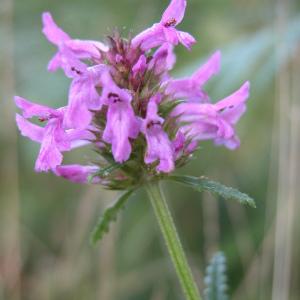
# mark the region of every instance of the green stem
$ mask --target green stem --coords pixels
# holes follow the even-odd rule
[[[198,289],[189,266],[182,246],[177,233],[172,217],[165,199],[162,193],[158,182],[151,182],[146,184],[146,188],[148,195],[150,199],[161,229],[170,255],[175,268],[183,290],[187,300],[201,300]]]

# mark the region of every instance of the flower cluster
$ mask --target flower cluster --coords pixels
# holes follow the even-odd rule
[[[96,41],[73,39],[55,24],[50,13],[43,13],[43,32],[47,39],[57,47],[57,52],[49,62],[48,70],[52,72],[61,69],[72,81],[70,87],[67,106],[56,109],[33,103],[21,97],[15,97],[16,104],[23,113],[15,116],[21,134],[42,145],[35,166],[36,171],[51,171],[74,182],[87,182],[100,183],[112,189],[120,189],[139,184],[144,178],[166,174],[187,162],[202,140],[213,140],[216,145],[224,145],[230,149],[234,149],[239,146],[239,140],[235,132],[234,126],[246,109],[246,101],[249,95],[249,82],[244,83],[241,88],[228,97],[216,103],[212,103],[203,88],[206,82],[219,72],[221,55],[218,50],[192,76],[181,79],[173,79],[169,74],[175,63],[174,46],[181,44],[189,50],[196,40],[188,33],[179,30],[175,27],[183,20],[187,0],[172,0],[159,22],[131,39],[124,39],[116,33],[109,37],[106,44]],[[63,165],[63,153],[91,143],[99,155],[97,161],[89,165]],[[29,122],[31,117],[37,117],[40,124]]]

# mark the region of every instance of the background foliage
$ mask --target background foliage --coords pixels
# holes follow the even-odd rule
[[[104,207],[112,203],[117,194],[102,190],[98,187],[74,185],[50,174],[35,174],[33,168],[38,149],[37,145],[19,136],[14,125],[14,105],[11,96],[18,94],[32,100],[54,106],[66,104],[68,81],[61,72],[50,74],[46,72],[46,65],[55,50],[41,34],[41,13],[48,10],[52,12],[56,21],[74,37],[89,39],[102,39],[116,27],[128,34],[130,30],[134,34],[158,20],[168,1],[154,0],[85,0],[42,0],[1,0],[0,11],[0,115],[0,157],[1,161],[0,180],[1,201],[0,206],[0,299],[7,300],[68,299],[134,300],[182,299],[179,285],[164,249],[152,210],[144,192],[140,191],[130,201],[120,217],[96,248],[92,248],[88,242],[90,230],[97,220]],[[179,28],[191,32],[199,42],[190,53],[182,47],[177,47],[178,61],[174,76],[189,74],[217,48],[223,52],[222,73],[206,87],[215,101],[235,90],[248,78],[253,85],[247,113],[238,126],[242,143],[240,149],[234,152],[203,143],[197,159],[181,170],[179,174],[203,175],[250,194],[256,200],[257,208],[253,209],[230,201],[218,200],[207,194],[201,194],[173,182],[165,184],[167,197],[194,272],[202,291],[205,267],[216,250],[222,250],[226,254],[231,299],[249,300],[283,299],[299,299],[300,264],[299,253],[299,222],[296,216],[300,206],[297,202],[300,146],[299,138],[300,118],[299,100],[300,60],[300,3],[296,1],[265,0],[189,0],[185,20]],[[80,151],[68,156],[68,161],[77,161]]]

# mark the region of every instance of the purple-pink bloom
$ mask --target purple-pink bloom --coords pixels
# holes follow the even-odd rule
[[[153,57],[149,64],[149,69],[154,71],[155,76],[156,75],[160,75],[165,73],[171,70],[173,67],[176,61],[176,57],[173,50],[174,49],[173,45],[166,43],[157,49],[153,55]]]
[[[43,32],[47,39],[52,43],[58,47],[58,51],[49,63],[48,68],[49,71],[55,71],[60,67],[64,70],[68,67],[69,61],[75,58],[80,59],[100,59],[101,57],[100,51],[106,51],[109,49],[103,43],[96,41],[85,41],[76,39],[72,39],[70,36],[57,26],[49,12],[45,12],[42,16],[43,26]]]
[[[132,73],[133,77],[139,76],[143,75],[147,68],[147,59],[145,55],[143,53],[139,58],[135,65],[134,65],[132,69]]]
[[[250,85],[248,81],[240,87],[241,88],[231,95],[215,104],[188,102],[180,104],[175,108],[172,114],[178,117],[178,121],[183,124],[182,129],[187,136],[191,137],[194,141],[198,141],[212,139],[216,144],[225,146],[230,149],[236,149],[239,145],[239,139],[235,133],[234,126],[247,108],[245,103],[249,96],[249,91]]]
[[[235,125],[246,109],[246,101],[249,95],[249,82],[245,83],[239,90],[223,100],[213,104],[204,89],[205,83],[220,71],[221,52],[217,51],[190,77],[179,79],[171,78],[170,73],[176,61],[174,46],[180,43],[189,49],[196,41],[190,34],[177,30],[177,26],[184,18],[187,0],[171,0],[163,14],[161,20],[132,39],[124,39],[116,32],[108,38],[110,46],[106,46],[100,42],[73,39],[55,23],[50,13],[43,13],[43,32],[47,39],[57,47],[57,52],[50,62],[48,68],[51,72],[62,68],[66,76],[72,80],[69,92],[68,103],[65,107],[54,109],[41,105],[32,103],[25,99],[16,96],[16,104],[22,111],[22,115],[17,114],[16,118],[17,124],[22,134],[41,144],[35,168],[38,172],[52,170],[55,174],[76,182],[87,182],[87,178],[93,171],[107,167],[109,172],[96,172],[94,181],[115,189],[122,189],[128,185],[140,184],[140,178],[136,178],[134,173],[155,176],[155,171],[169,173],[177,166],[181,166],[187,162],[202,140],[213,140],[215,144],[234,149],[239,145],[239,140],[235,132]],[[98,166],[62,165],[64,152],[91,143],[102,157]],[[113,162],[123,163],[129,159],[128,166],[111,167]],[[36,116],[45,125],[31,123],[29,119]]]
[[[165,43],[169,43],[173,45],[177,45],[179,43],[183,44],[186,48],[191,49],[191,46],[197,41],[189,33],[177,30],[175,27],[181,22],[184,16],[186,5],[186,0],[172,0],[167,8],[163,14],[162,18],[159,23],[156,23],[150,28],[137,35],[132,41],[132,46],[135,48],[140,47],[144,51],[163,45]]]
[[[102,84],[103,88],[102,95],[102,100],[108,107],[106,122],[106,126],[103,133],[103,140],[112,145],[112,151],[115,161],[121,163],[127,160],[130,156],[132,147],[129,139],[135,139],[138,135],[140,127],[131,105],[132,96],[127,90],[119,88],[112,79],[110,74],[107,72],[102,75]]]
[[[36,142],[40,143],[41,145],[40,151],[36,162],[35,169],[37,171],[47,171],[54,168],[59,165],[60,165],[63,159],[62,152],[71,150],[73,148],[85,144],[84,139],[92,138],[92,134],[86,131],[81,131],[75,132],[72,130],[67,131],[63,126],[63,123],[65,108],[53,109],[46,106],[35,104],[21,97],[15,97],[16,105],[22,110],[23,116],[16,114],[16,120],[17,124],[23,136],[25,136]],[[41,127],[28,121],[27,118],[31,118],[37,116],[41,122],[46,122],[45,127]]]
[[[218,73],[220,69],[221,53],[219,50],[210,57],[206,63],[202,66],[190,77],[182,79],[171,80],[166,83],[166,94],[171,95],[175,98],[180,99],[186,99],[189,101],[204,102],[208,102],[209,98],[207,94],[203,91],[203,86],[210,78]]]
[[[158,115],[158,110],[157,103],[160,102],[160,95],[156,95],[151,98],[148,105],[146,118],[142,121],[142,128],[141,130],[144,134],[146,138],[147,144],[147,148],[144,160],[146,164],[150,164],[159,161],[159,163],[156,169],[159,172],[163,172],[168,173],[174,170],[175,165],[172,144],[166,132],[163,130],[162,125],[165,120]]]
[[[172,142],[173,151],[175,156],[175,159],[177,159],[183,154],[182,152],[184,149],[186,141],[186,138],[184,134],[181,130],[179,130],[176,135],[174,140]]]
[[[107,72],[107,67],[104,65],[98,65],[91,67],[87,68],[83,71],[78,71],[76,75],[71,84],[69,92],[69,100],[66,112],[65,119],[64,123],[66,127],[71,128],[85,129],[91,122],[92,116],[91,110],[100,110],[102,106],[101,98],[97,91],[96,87],[101,84],[101,79],[102,73]]]
[[[95,173],[99,170],[99,167],[95,166],[84,166],[76,164],[71,164],[73,165],[67,165],[57,166],[53,171],[56,175],[64,178],[72,182],[77,183],[88,183],[89,179],[89,177]],[[96,177],[91,180],[91,182],[96,184],[100,182],[99,178]]]

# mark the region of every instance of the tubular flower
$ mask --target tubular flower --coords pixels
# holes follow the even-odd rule
[[[196,41],[188,32],[179,31],[175,28],[182,20],[184,16],[186,5],[186,0],[172,0],[171,2],[165,11],[159,23],[155,23],[151,28],[147,29],[135,37],[132,41],[132,47],[139,47],[145,51],[167,43],[174,45],[183,44],[186,48],[191,49],[191,47]]]
[[[147,111],[147,115],[143,122],[142,131],[146,138],[147,143],[147,147],[145,155],[145,163],[148,164],[152,163],[158,160],[159,164],[156,169],[159,171],[168,173],[174,170],[175,163],[174,162],[174,154],[171,142],[167,134],[163,129],[162,124],[163,126],[164,119],[160,117],[157,113],[158,109],[157,104],[157,100],[160,99],[160,94],[151,98],[148,104]]]
[[[50,171],[73,182],[102,184],[111,189],[124,189],[141,184],[149,177],[166,176],[177,168],[187,163],[202,141],[211,140],[218,145],[223,145],[230,149],[238,148],[239,140],[235,131],[236,124],[246,109],[246,102],[249,96],[249,83],[247,82],[237,91],[230,96],[216,103],[212,102],[204,89],[205,83],[220,71],[221,52],[217,51],[190,77],[179,79],[172,78],[169,73],[176,61],[174,46],[180,43],[189,49],[195,40],[190,34],[177,30],[176,26],[182,21],[186,6],[186,0],[172,0],[158,23],[129,40],[121,37],[117,32],[108,37],[106,44],[94,41],[74,40],[55,24],[50,13],[43,13],[43,32],[49,41],[59,49],[48,65],[49,72],[61,68],[72,81],[66,106],[56,109],[34,103],[17,96],[14,101],[23,114],[17,114],[16,121],[22,134],[41,145],[35,167],[36,171]],[[74,148],[91,144],[99,155],[95,163],[63,165],[64,154]],[[38,117],[40,124],[36,124],[29,121],[33,117]]]
[[[89,139],[93,139],[93,135],[87,130],[82,130],[78,131],[73,129],[67,130],[63,127],[63,122],[65,110],[64,107],[57,110],[41,105],[34,104],[23,98],[19,97],[15,97],[16,104],[23,112],[23,116],[17,114],[16,119],[17,125],[23,135],[36,142],[40,143],[41,147],[35,167],[36,171],[47,171],[61,164],[63,157],[61,152],[68,151],[74,148],[87,144]],[[45,127],[41,127],[30,122],[26,119],[34,117],[34,115],[38,117],[40,122],[46,122]]]
[[[71,84],[69,92],[69,99],[65,117],[65,123],[68,127],[79,128],[84,128],[89,125],[92,119],[92,114],[90,110],[97,110],[101,109],[102,105],[101,98],[97,92],[97,88],[100,84],[101,74],[105,72],[106,66],[100,64],[100,65],[95,66],[83,69],[76,69],[76,67],[73,67],[77,72]]]
[[[122,163],[128,159],[131,153],[131,146],[129,138],[135,139],[139,133],[139,124],[132,107],[130,103],[132,99],[132,97],[129,92],[118,87],[111,78],[109,74],[105,74],[103,82],[104,87],[102,96],[104,103],[108,105],[107,114],[107,120],[103,135],[103,140],[112,145],[112,153],[115,161]]]
[[[48,71],[55,71],[59,68],[65,69],[66,74],[68,73],[67,69],[69,68],[71,62],[74,58],[81,59],[101,59],[100,51],[108,51],[107,47],[103,43],[95,41],[87,41],[76,39],[71,39],[71,37],[60,28],[57,25],[49,12],[45,12],[42,16],[43,26],[43,32],[46,37],[50,42],[58,47],[58,51],[55,55],[50,61],[48,67]]]
[[[231,95],[215,104],[202,103],[193,103],[189,102],[180,104],[172,111],[173,116],[178,116],[179,121],[186,124],[181,127],[183,131],[194,140],[198,141],[212,139],[215,143],[220,145],[223,144],[230,149],[236,149],[239,145],[239,139],[235,133],[234,126],[240,118],[246,109],[245,103],[249,96],[249,91],[250,85],[247,81],[241,88]]]
[[[57,166],[53,171],[56,175],[64,178],[75,183],[87,183],[90,176],[99,170],[100,169],[96,166],[85,166],[79,165],[73,164],[75,165],[65,165]],[[94,178],[92,182],[95,183],[99,183],[99,178]]]
[[[210,78],[218,73],[220,69],[221,55],[220,51],[218,51],[212,55],[207,62],[196,71],[191,77],[187,78],[180,79],[174,80],[169,80],[166,84],[166,93],[176,98],[182,99],[186,99],[189,101],[193,101],[200,102],[198,101],[207,102],[209,99],[208,95],[203,91],[203,86]]]

